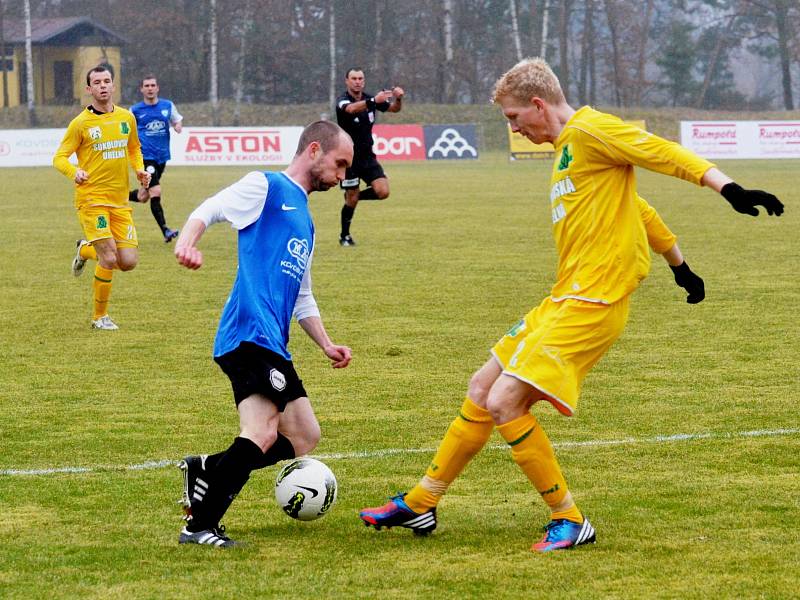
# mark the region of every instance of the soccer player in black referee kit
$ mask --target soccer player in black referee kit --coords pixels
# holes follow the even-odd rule
[[[403,89],[396,86],[389,90],[381,90],[374,96],[364,92],[365,77],[362,68],[349,68],[345,76],[346,91],[337,99],[336,106],[337,123],[352,137],[354,145],[354,157],[352,167],[347,170],[346,177],[341,186],[344,190],[344,205],[341,212],[340,246],[354,246],[355,242],[350,234],[350,226],[359,200],[383,200],[389,196],[389,186],[387,178],[373,151],[372,127],[375,121],[376,111],[387,112],[399,112],[402,107]],[[359,189],[360,180],[364,180],[368,187],[362,190]]]

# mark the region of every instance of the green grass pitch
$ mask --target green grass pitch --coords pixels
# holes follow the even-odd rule
[[[339,477],[339,500],[327,517],[314,523],[293,522],[280,512],[271,492],[277,466],[255,473],[225,519],[230,534],[248,545],[232,551],[178,546],[180,478],[178,470],[157,462],[225,448],[238,431],[228,381],[210,359],[215,327],[235,271],[235,236],[225,225],[212,228],[201,242],[207,264],[195,273],[179,268],[145,205],[134,207],[142,253],[134,272],[116,274],[110,313],[122,328],[117,332],[90,331],[90,272],[75,280],[68,270],[79,232],[70,183],[53,169],[6,169],[0,206],[0,473],[0,595],[4,598],[507,598],[534,597],[614,598],[789,597],[797,595],[800,558],[798,449],[800,445],[800,331],[797,321],[800,210],[795,161],[724,162],[720,166],[746,187],[768,188],[787,204],[781,219],[737,215],[720,196],[684,182],[642,171],[639,189],[677,233],[687,261],[706,281],[707,299],[690,307],[660,257],[654,257],[651,275],[635,294],[628,329],[586,380],[576,417],[568,420],[542,404],[534,409],[552,439],[574,495],[597,529],[598,544],[540,557],[528,551],[548,517],[544,506],[495,435],[441,502],[439,530],[420,540],[404,530],[375,532],[360,525],[356,512],[416,483],[461,402],[470,374],[487,359],[489,346],[549,291],[555,265],[547,198],[550,161],[510,163],[499,153],[475,161],[385,165],[393,186],[390,200],[360,204],[352,230],[359,246],[341,249],[337,244],[340,191],[311,195],[317,230],[313,287],[332,339],[353,347],[352,367],[335,371],[296,325],[291,348],[322,425],[323,438],[317,450]],[[164,206],[171,227],[180,226],[197,203],[245,173],[247,168],[174,168],[164,176]],[[12,471],[86,467],[87,472],[28,475]],[[125,469],[153,461],[149,468]]]

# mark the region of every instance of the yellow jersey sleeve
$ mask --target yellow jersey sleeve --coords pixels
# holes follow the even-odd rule
[[[702,186],[701,180],[706,171],[715,165],[676,143],[662,138],[624,121],[613,115],[593,111],[592,119],[578,118],[568,125],[598,139],[598,159],[610,164],[623,165],[634,165],[663,174],[677,177]]]
[[[80,131],[76,124],[77,119],[74,119],[69,125],[55,154],[53,160],[53,164],[56,169],[71,180],[73,180],[77,171],[77,167],[69,162],[69,158],[78,148],[81,142]]]
[[[664,222],[655,208],[648,204],[646,200],[637,195],[637,203],[647,236],[648,245],[658,254],[662,254],[672,248],[677,241],[677,237],[668,227]]]
[[[141,144],[139,139],[137,126],[134,115],[130,113],[129,125],[130,127],[130,134],[128,144],[128,154],[129,162],[134,171],[139,171],[144,170],[143,157],[141,149]]]

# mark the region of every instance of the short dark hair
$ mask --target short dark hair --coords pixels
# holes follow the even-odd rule
[[[359,67],[352,67],[346,70],[345,79],[348,79],[351,72],[356,71],[361,71],[363,74],[363,69]]]
[[[300,155],[309,145],[313,141],[319,142],[323,153],[326,153],[338,147],[342,135],[346,135],[343,129],[333,122],[325,120],[320,120],[312,123],[305,128],[302,133],[299,140],[296,155]]]
[[[101,63],[88,71],[86,75],[86,82],[87,86],[91,85],[91,77],[92,73],[98,73],[106,71],[110,73],[112,82],[114,78],[114,71],[112,66],[106,63]]]
[[[155,80],[157,85],[158,85],[158,80],[156,76],[152,74],[145,74],[147,75],[143,76],[140,82],[139,87],[141,88],[146,80],[151,80],[149,79]]]

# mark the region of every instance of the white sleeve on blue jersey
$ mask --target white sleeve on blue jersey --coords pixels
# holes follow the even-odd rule
[[[234,229],[241,230],[253,223],[259,218],[265,204],[268,190],[268,181],[263,172],[253,171],[246,175],[240,180],[209,198],[196,208],[189,218],[197,218],[204,222],[207,227],[222,220],[230,222]]]
[[[310,256],[302,279],[298,296],[294,307],[293,314],[294,318],[298,321],[310,317],[320,317],[320,313],[316,302],[312,292],[311,283],[311,261],[314,253]]]
[[[170,123],[173,124],[180,123],[183,119],[182,115],[178,112],[177,108],[174,103],[170,102],[171,106],[170,114],[169,119]]]

